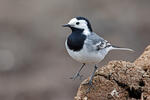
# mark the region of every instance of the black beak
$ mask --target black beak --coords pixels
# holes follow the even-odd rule
[[[64,24],[64,25],[61,26],[63,27],[70,27],[72,26],[68,24]]]

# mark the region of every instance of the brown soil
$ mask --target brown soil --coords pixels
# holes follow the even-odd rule
[[[110,62],[106,65],[98,69],[94,77],[93,82],[94,88],[91,89],[89,93],[86,93],[88,86],[84,85],[89,79],[84,80],[81,84],[78,90],[77,95],[75,98],[75,100],[139,100],[150,100],[150,46],[148,46],[145,50],[143,54],[137,59],[132,63],[124,61],[112,61]]]

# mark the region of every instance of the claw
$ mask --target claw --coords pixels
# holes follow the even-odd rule
[[[74,77],[69,78],[75,80],[78,76],[80,79],[81,80],[83,76],[84,75],[80,75],[80,72],[85,65],[85,63],[83,63],[83,64],[77,73],[73,76]]]
[[[69,78],[74,80],[79,77],[80,81],[82,79],[83,75],[81,75],[78,73],[76,73],[73,77]]]
[[[95,89],[94,88],[92,80],[89,80],[89,82],[82,85],[88,85],[88,90],[87,88],[86,94],[89,93],[91,88]]]

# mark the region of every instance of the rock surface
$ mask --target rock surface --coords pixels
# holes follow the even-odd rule
[[[112,61],[110,62],[106,65],[98,69],[95,75],[93,80],[93,84],[94,88],[91,89],[89,93],[86,93],[88,86],[84,85],[84,83],[88,82],[89,79],[84,80],[81,84],[76,95],[75,100],[139,100],[150,100],[150,46],[148,46],[145,50],[143,54],[137,59],[132,63],[124,61]]]

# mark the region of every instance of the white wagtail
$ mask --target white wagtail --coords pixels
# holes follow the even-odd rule
[[[90,23],[86,18],[82,17],[77,17],[72,19],[71,19],[68,24],[63,25],[63,27],[67,27],[71,28],[72,32],[68,37],[65,43],[66,48],[70,56],[77,61],[83,64],[81,68],[79,70],[72,78],[72,79],[76,79],[77,77],[81,77],[80,72],[85,65],[86,64],[90,63],[94,63],[95,64],[93,73],[92,74],[88,83],[90,85],[92,85],[92,80],[96,70],[97,70],[98,67],[95,65],[97,64],[104,59],[104,58],[110,50],[126,50],[133,51],[132,49],[126,48],[122,48],[117,46],[111,45],[108,41],[103,39],[103,38],[99,36],[95,33],[93,31]]]

